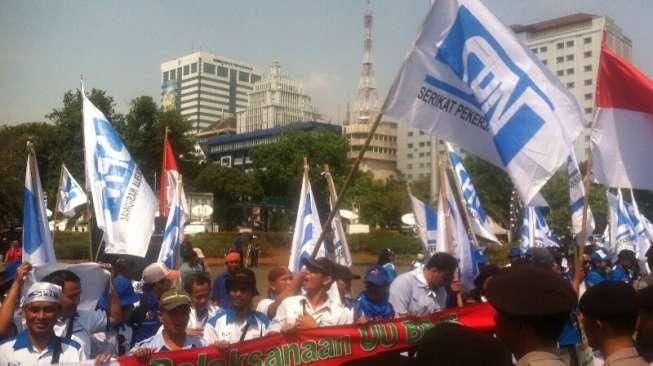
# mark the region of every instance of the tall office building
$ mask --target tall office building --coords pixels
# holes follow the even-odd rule
[[[316,107],[312,104],[311,99],[304,91],[302,84],[282,74],[280,63],[275,61],[264,78],[253,85],[253,91],[248,94],[249,102],[245,110],[238,112],[237,125],[237,133],[251,132],[283,126],[297,122],[316,121],[321,119]]]
[[[626,59],[630,59],[632,54],[632,41],[624,35],[620,27],[609,17],[582,13],[577,13],[570,15],[526,25],[516,25],[510,26],[521,41],[525,43],[531,50],[563,83],[577,99],[584,112],[587,124],[593,119],[595,109],[595,91],[601,44],[604,33],[609,47]],[[589,143],[589,127],[582,136],[576,142],[575,147],[576,155],[579,160],[586,160],[586,148]]]
[[[368,0],[364,18],[364,25],[363,56],[360,80],[353,112],[343,124],[345,135],[351,147],[347,157],[352,160],[356,159],[360,152],[375,120],[379,113],[379,100],[374,77],[372,55],[372,22],[373,18],[371,8]],[[379,125],[365,154],[364,158],[359,167],[363,171],[371,171],[376,179],[384,180],[395,174],[396,169],[397,141],[397,123],[383,120]]]
[[[260,73],[250,64],[205,52],[199,51],[162,63],[160,68],[162,84],[162,104],[165,109],[178,109],[184,117],[191,122],[195,133],[219,120],[235,115],[238,111],[246,109],[248,101],[248,93],[253,90],[253,84],[261,79]]]

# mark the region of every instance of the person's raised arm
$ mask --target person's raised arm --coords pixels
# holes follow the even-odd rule
[[[30,264],[25,262],[19,265],[16,270],[16,274],[13,282],[9,290],[5,299],[0,308],[0,337],[8,337],[14,330],[13,317],[14,319],[14,311],[20,297],[25,277],[32,268]]]

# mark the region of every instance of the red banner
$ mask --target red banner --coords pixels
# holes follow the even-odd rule
[[[301,331],[291,336],[276,334],[232,345],[225,349],[210,347],[169,352],[156,353],[146,362],[130,356],[122,357],[118,359],[121,366],[140,366],[144,365],[171,366],[190,366],[279,365],[298,365],[318,362],[322,365],[339,365],[343,362],[375,356],[382,352],[407,350],[419,344],[425,332],[439,322],[454,321],[466,326],[486,332],[494,330],[494,309],[487,303],[469,305],[461,308],[449,309],[426,316],[395,319],[388,321],[370,323],[363,325],[348,325],[318,328]]]

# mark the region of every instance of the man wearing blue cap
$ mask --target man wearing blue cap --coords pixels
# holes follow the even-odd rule
[[[118,355],[123,355],[130,349],[133,331],[129,321],[132,315],[135,303],[139,302],[139,297],[134,290],[131,281],[126,277],[120,275],[113,278],[112,282],[121,307],[122,315],[122,321],[112,327],[116,333],[116,339]],[[100,332],[93,335],[93,342],[99,349],[104,344],[114,342],[106,337],[106,332]],[[98,301],[98,308],[107,311],[108,307],[108,302],[106,294]]]
[[[389,289],[390,281],[384,268],[378,265],[374,265],[368,269],[364,277],[365,289],[358,296],[354,308],[354,321],[360,323],[365,323],[368,321],[375,321],[385,319],[392,319],[395,314],[394,310],[389,301]]]
[[[637,275],[636,273],[638,268],[638,265],[635,252],[628,249],[624,249],[619,252],[617,258],[617,262],[612,271],[608,274],[608,278],[613,281],[620,281],[628,284],[632,284]]]
[[[607,280],[608,278],[608,274],[611,268],[610,262],[607,253],[602,249],[597,249],[591,253],[591,265],[590,269],[586,275],[585,280],[586,287],[589,289],[590,287]]]

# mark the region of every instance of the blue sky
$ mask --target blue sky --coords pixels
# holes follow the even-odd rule
[[[60,107],[64,91],[78,87],[80,74],[84,74],[88,87],[106,89],[115,98],[119,112],[126,112],[130,100],[140,95],[152,95],[158,103],[160,89],[159,66],[162,62],[200,49],[254,64],[266,70],[273,60],[280,60],[285,73],[302,82],[321,112],[335,121],[344,118],[347,99],[353,100],[358,83],[362,53],[362,16],[365,5],[364,0],[299,0],[139,1],[59,1],[3,0],[0,4],[0,124],[39,121],[54,107]],[[506,24],[525,24],[577,12],[610,15],[633,41],[633,62],[649,76],[653,76],[653,23],[649,20],[653,12],[653,0],[484,0],[488,7]],[[380,97],[384,95],[419,27],[428,8],[429,0],[372,0],[375,17],[373,30],[375,69]]]

